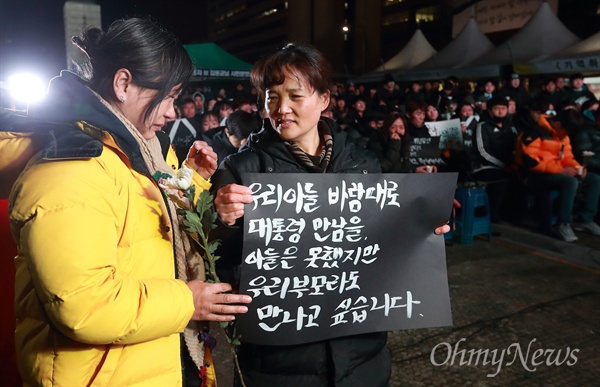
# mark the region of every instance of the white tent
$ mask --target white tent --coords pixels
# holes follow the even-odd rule
[[[564,26],[552,11],[548,3],[544,2],[523,28],[513,35],[510,39],[489,52],[469,63],[469,66],[477,66],[494,64],[501,65],[506,64],[528,62],[545,59],[558,52],[572,46],[581,40]]]
[[[489,39],[481,30],[472,16],[458,35],[445,47],[429,59],[416,66],[415,70],[440,69],[456,68],[470,62],[486,53],[495,47]]]
[[[566,49],[559,52],[544,60],[522,63],[518,63],[514,65],[515,70],[522,74],[553,73],[569,73],[573,72],[590,73],[600,73],[600,31],[590,37]]]
[[[598,56],[600,53],[600,31],[586,39],[552,56],[552,58],[567,58],[594,55]]]
[[[405,69],[411,69],[434,55],[436,51],[425,37],[420,29],[417,29],[411,38],[403,48],[394,56],[386,62],[374,70],[372,72],[392,72]]]

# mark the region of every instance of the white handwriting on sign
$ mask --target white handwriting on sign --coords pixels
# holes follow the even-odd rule
[[[272,332],[278,329],[279,326],[283,324],[296,323],[296,330],[299,331],[305,328],[316,327],[320,326],[315,321],[318,317],[322,308],[317,305],[313,305],[308,308],[311,312],[305,312],[305,308],[299,305],[295,318],[292,318],[291,312],[285,310],[277,306],[268,305],[257,309],[257,314],[260,321],[259,326],[265,331]],[[270,324],[261,321],[271,319]]]
[[[265,245],[269,245],[270,241],[285,241],[284,235],[289,234],[287,241],[295,244],[299,242],[302,233],[306,225],[306,221],[302,218],[296,219],[290,218],[286,219],[280,218],[261,218],[250,220],[248,234],[257,233],[260,238],[264,238]]]
[[[432,140],[432,138],[430,137],[416,137],[414,138],[413,139],[413,144],[418,144],[423,145],[430,144]]]
[[[398,185],[395,181],[384,180],[383,183],[379,183],[375,186],[365,186],[361,183],[352,182],[348,183],[343,179],[340,187],[330,187],[328,190],[328,201],[329,205],[339,204],[342,212],[347,203],[349,211],[355,213],[361,210],[363,200],[375,200],[379,205],[381,211],[386,206],[392,206],[401,207],[397,201],[398,195],[397,191]]]
[[[261,295],[268,297],[277,296],[283,300],[288,293],[295,294],[298,299],[305,295],[310,296],[321,296],[325,294],[324,292],[336,292],[340,294],[346,291],[353,290],[360,290],[358,283],[359,275],[359,271],[352,271],[348,273],[344,272],[339,275],[335,274],[329,275],[307,275],[281,278],[275,277],[268,278],[264,276],[258,276],[250,281],[248,291],[255,298]]]
[[[336,309],[337,313],[330,317],[333,321],[330,325],[331,327],[342,324],[359,324],[365,322],[369,313],[380,311],[387,317],[392,309],[406,308],[406,315],[409,320],[412,316],[413,305],[418,305],[421,301],[414,300],[410,291],[407,291],[405,304],[401,304],[403,297],[399,296],[393,297],[386,293],[381,301],[376,297],[370,297],[370,301],[366,296],[360,296],[354,300],[350,298],[345,299],[340,303]],[[294,324],[296,331],[300,331],[306,328],[320,327],[318,320],[322,310],[320,306],[316,305],[312,305],[308,307],[298,306],[295,311],[286,310],[279,306],[275,305],[267,305],[257,309],[257,316],[260,321],[258,326],[265,331],[270,332],[275,332],[282,324]]]
[[[280,267],[286,270],[292,269],[294,267],[291,261],[297,258],[296,254],[299,249],[295,246],[290,246],[284,250],[284,252],[280,254],[275,248],[268,248],[264,250],[258,249],[249,253],[244,260],[245,263],[256,266],[258,270],[263,270],[270,271]]]
[[[318,195],[317,191],[313,189],[314,184],[308,182],[302,183],[298,182],[296,188],[291,188],[284,190],[280,184],[268,184],[265,186],[259,183],[252,183],[249,187],[252,191],[254,202],[253,211],[259,206],[276,206],[275,212],[278,211],[282,203],[295,204],[295,210],[297,214],[303,211],[307,213],[312,213],[318,209],[317,202]]]
[[[333,321],[330,326],[333,326],[350,322],[348,318],[352,319],[351,323],[360,323],[366,320],[368,312],[379,310],[383,311],[385,317],[389,316],[390,310],[398,308],[406,308],[406,316],[410,319],[412,315],[413,304],[420,304],[421,302],[413,299],[412,292],[407,291],[405,304],[401,304],[402,296],[392,297],[386,293],[383,298],[381,305],[376,297],[370,297],[371,302],[364,296],[360,296],[354,301],[350,298],[343,300],[336,309],[337,313],[332,316]]]
[[[349,262],[356,266],[357,266],[359,262],[368,265],[376,261],[378,257],[377,258],[377,253],[381,250],[378,244],[363,246],[358,246],[353,249],[342,249],[341,247],[321,246],[313,247],[309,249],[309,257],[304,259],[308,263],[306,267],[309,268],[323,268],[327,269],[332,268],[339,268],[339,263],[343,264]]]
[[[323,242],[329,240],[333,242],[341,242],[345,241],[353,242],[357,242],[362,239],[360,235],[361,231],[364,227],[364,225],[360,225],[361,219],[357,216],[352,216],[348,222],[343,216],[338,219],[322,218],[316,218],[312,221],[314,233],[314,237],[317,242]]]

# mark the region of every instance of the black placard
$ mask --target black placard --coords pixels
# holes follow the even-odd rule
[[[273,345],[289,345],[369,332],[452,325],[447,279],[444,236],[434,234],[434,229],[447,222],[451,209],[457,177],[455,173],[429,174],[244,174],[241,179],[254,191],[254,202],[245,206],[243,259],[240,292],[254,296],[249,312],[238,316],[236,323],[243,342]]]

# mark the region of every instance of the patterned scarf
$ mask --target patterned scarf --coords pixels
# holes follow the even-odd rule
[[[323,146],[320,154],[318,158],[318,164],[296,144],[292,142],[284,141],[284,143],[288,149],[300,164],[307,168],[310,172],[325,173],[330,162],[333,146],[333,138],[329,126],[320,122],[318,124],[319,135]]]
[[[205,274],[202,259],[196,252],[187,234],[180,226],[176,210],[177,206],[167,197],[166,204],[171,215],[172,231],[172,241],[174,248],[178,278],[186,282],[195,279],[205,280]],[[174,171],[165,161],[159,141],[156,136],[149,140],[144,139],[137,129],[120,111],[111,105],[98,94],[91,90],[108,110],[112,112],[124,125],[136,140],[148,170],[152,173],[158,171],[172,175]],[[202,330],[202,323],[197,321],[190,321],[184,332],[184,339],[189,353],[199,370],[204,362],[204,344],[199,338],[199,334]],[[165,216],[169,218],[164,208]],[[164,219],[166,223],[170,219]]]

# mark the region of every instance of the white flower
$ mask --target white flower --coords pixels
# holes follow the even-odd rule
[[[163,181],[164,184],[167,188],[183,190],[187,190],[192,184],[193,170],[184,166],[179,170],[176,177],[172,177]]]

